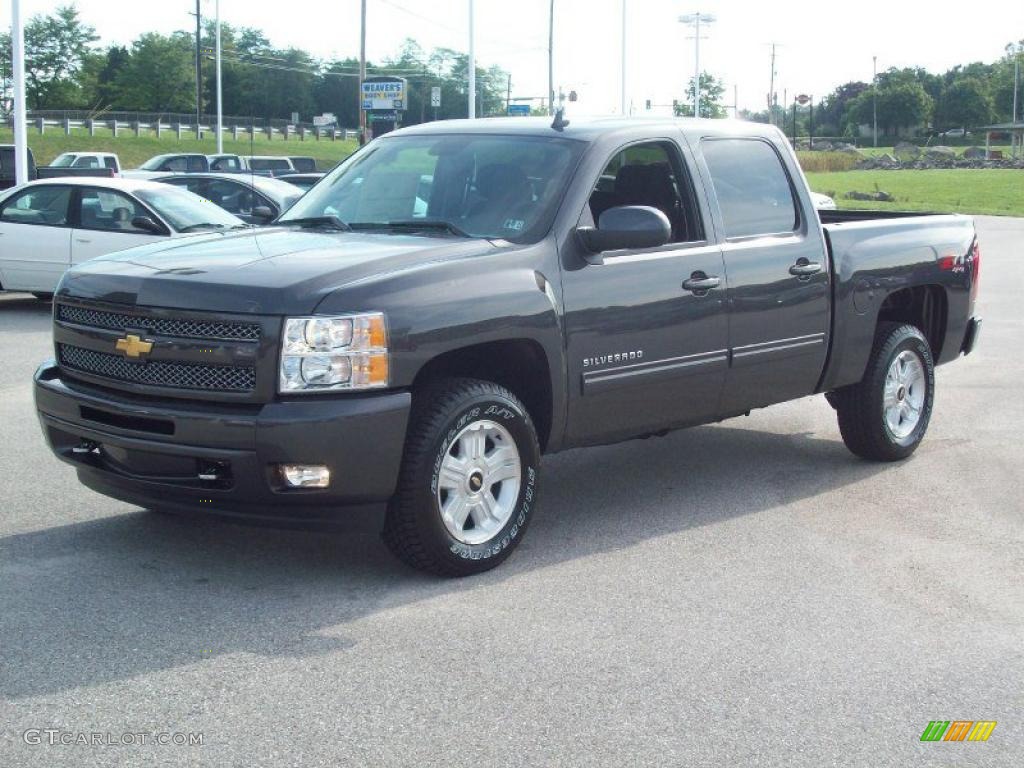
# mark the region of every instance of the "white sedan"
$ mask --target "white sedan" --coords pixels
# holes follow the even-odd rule
[[[210,202],[183,189],[145,180],[68,177],[31,182],[4,192],[0,197],[0,290],[31,292],[41,298],[50,298],[66,269],[83,261],[164,238],[248,227],[244,222]]]

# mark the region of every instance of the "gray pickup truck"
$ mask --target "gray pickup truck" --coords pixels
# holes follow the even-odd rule
[[[536,511],[543,453],[639,437],[732,417],[772,404],[823,392],[836,410],[843,439],[857,457],[885,461],[904,459],[921,443],[932,412],[936,367],[972,350],[981,324],[974,315],[980,260],[973,222],[964,216],[817,212],[789,143],[774,127],[739,122],[560,118],[439,122],[396,131],[363,146],[269,228],[148,246],[78,265],[66,274],[54,299],[54,357],[35,373],[36,408],[48,443],[90,489],[149,509],[205,512],[283,521],[328,520],[375,525],[400,559],[441,575],[466,575],[492,568],[511,553]]]

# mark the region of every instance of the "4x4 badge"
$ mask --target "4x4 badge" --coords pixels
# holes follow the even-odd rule
[[[123,338],[117,340],[116,345],[116,350],[124,353],[127,357],[136,358],[149,353],[153,347],[153,342],[143,340],[138,336],[132,334],[128,334]]]

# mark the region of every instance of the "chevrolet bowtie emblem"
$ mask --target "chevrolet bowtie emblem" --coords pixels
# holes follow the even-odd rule
[[[153,347],[153,343],[149,341],[144,341],[138,336],[129,333],[125,338],[118,339],[116,343],[116,350],[124,353],[127,357],[136,358],[149,353]]]

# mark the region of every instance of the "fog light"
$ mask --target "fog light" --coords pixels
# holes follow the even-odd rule
[[[280,469],[285,482],[289,487],[318,488],[327,488],[330,483],[330,469],[323,465],[281,464]]]

